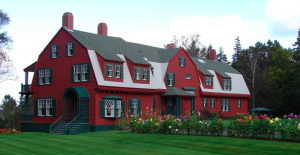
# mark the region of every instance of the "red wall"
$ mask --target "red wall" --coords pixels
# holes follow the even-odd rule
[[[86,63],[91,64],[88,54],[87,50],[77,41],[72,37],[63,29],[61,29],[48,44],[43,51],[39,56],[36,66],[35,72],[32,83],[32,87],[34,100],[38,98],[46,98],[51,97],[56,99],[57,106],[56,109],[56,117],[34,117],[33,119],[34,123],[52,123],[59,118],[62,114],[62,103],[63,95],[66,89],[70,87],[81,87],[85,88],[88,92],[90,99],[90,123],[93,124],[95,115],[95,93],[94,89],[97,88],[97,84],[93,70],[91,65],[91,77],[89,82],[83,82],[71,83],[71,67],[75,64]],[[37,71],[43,68],[52,68],[52,84],[39,86],[37,84]],[[65,57],[65,51],[66,43],[70,41],[75,41],[75,52],[74,56],[70,57]],[[59,44],[59,54],[58,58],[54,59],[50,59],[50,47],[54,44]]]

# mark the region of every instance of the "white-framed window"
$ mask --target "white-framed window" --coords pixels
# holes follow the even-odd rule
[[[143,68],[143,80],[146,81],[147,81],[148,75],[147,74],[148,70],[145,68]]]
[[[74,54],[74,42],[68,42],[67,45],[67,56],[73,56]]]
[[[191,74],[185,74],[185,79],[191,79]]]
[[[173,106],[172,99],[173,98],[167,98],[167,106]]]
[[[38,99],[38,116],[46,116],[45,101],[45,99]]]
[[[72,71],[73,69],[72,76],[72,82],[82,82],[89,81],[90,79],[89,75],[90,73],[89,64],[75,64],[77,65],[73,65]]]
[[[121,75],[120,77],[121,73],[121,66],[117,65],[115,67],[115,78],[121,78]]]
[[[222,112],[228,112],[229,111],[230,103],[229,99],[222,99]]]
[[[141,69],[139,68],[135,68],[135,80],[141,80]]]
[[[185,67],[185,57],[179,57],[179,66],[181,67]]]
[[[122,111],[122,106],[121,102],[122,104],[121,100],[119,100],[115,101],[117,102],[117,116],[120,117],[121,117]]]
[[[38,85],[47,85],[52,83],[52,69],[50,68],[46,68],[48,69],[42,69],[38,70],[38,80],[37,78],[38,82]]]
[[[87,81],[88,79],[88,71],[87,64],[83,64],[82,66],[81,64],[81,80],[83,81]]]
[[[231,79],[223,79],[223,90],[231,90]]]
[[[168,76],[169,74],[168,79],[168,86],[172,86],[173,84],[173,73],[169,73]]]
[[[52,99],[46,99],[46,116],[52,116],[53,115],[52,110]]]
[[[75,82],[79,82],[80,80],[80,76],[81,66],[79,65],[74,65],[74,80]]]
[[[203,98],[203,107],[207,107],[207,98]]]
[[[241,99],[237,99],[237,107],[240,108],[241,108]]]
[[[211,77],[205,77],[205,85],[209,85],[209,86],[213,84],[213,78]]]
[[[52,45],[51,48],[51,58],[57,58],[58,56],[59,49],[58,45]]]
[[[45,80],[44,76],[45,78],[45,73],[43,69],[41,70],[39,70],[39,85],[44,85],[45,84]]]
[[[105,117],[114,117],[114,100],[105,100]]]
[[[215,98],[211,98],[211,107],[214,108],[215,106]]]
[[[132,112],[134,116],[137,116],[138,114],[138,99],[132,99]]]

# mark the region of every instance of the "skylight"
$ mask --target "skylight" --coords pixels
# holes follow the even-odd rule
[[[200,59],[197,60],[201,63],[206,63],[204,60]]]

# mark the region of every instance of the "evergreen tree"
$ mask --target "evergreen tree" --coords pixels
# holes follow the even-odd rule
[[[294,62],[300,62],[300,30],[299,28],[297,39],[296,38],[297,41],[293,44],[294,48],[293,49],[293,53],[292,57]]]
[[[221,47],[220,46],[219,53],[217,55],[217,60],[221,62],[225,62],[228,63],[227,57],[225,53],[224,52],[223,48]]]
[[[210,50],[213,48],[211,44],[207,47],[206,52],[206,59],[209,59],[210,55]]]
[[[242,49],[241,46],[239,36],[237,36],[235,40],[234,53],[232,56],[232,61],[233,63],[237,62],[238,57]]]

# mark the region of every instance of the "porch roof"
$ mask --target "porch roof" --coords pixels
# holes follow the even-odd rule
[[[166,92],[166,93],[162,94],[162,96],[181,96],[189,97],[193,97],[197,96],[193,94],[187,92],[174,87],[169,88]]]

